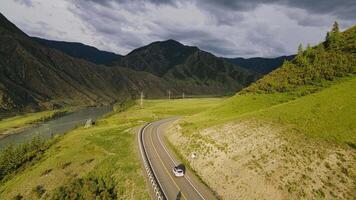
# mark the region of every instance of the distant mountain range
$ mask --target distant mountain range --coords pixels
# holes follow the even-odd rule
[[[261,74],[267,74],[283,65],[281,64],[286,60],[290,61],[291,60],[295,57],[295,55],[291,55],[289,56],[282,56],[274,58],[264,58],[260,57],[250,58],[226,58],[226,60],[243,68],[251,70]]]
[[[95,64],[82,59],[74,58],[57,50],[43,46],[28,36],[10,22],[2,15],[0,15],[0,111],[6,111],[32,110],[45,109],[67,105],[91,105],[110,104],[116,101],[133,98],[141,91],[149,92],[151,96],[160,97],[164,96],[170,87],[165,81],[158,77],[146,72],[138,72],[127,68],[117,67],[113,68]]]
[[[73,57],[78,58],[84,59],[91,62],[98,64],[105,64],[110,63],[120,58],[122,56],[111,52],[103,51],[102,51],[94,47],[86,45],[81,43],[73,42],[55,41],[43,39],[42,38],[32,37],[32,39],[41,44],[61,51]]]
[[[282,62],[283,58],[272,59],[267,61],[262,58],[258,60],[254,59],[231,59],[219,58],[208,52],[203,51],[196,47],[186,46],[174,40],[155,42],[134,50],[125,56],[98,50],[97,48],[78,43],[45,40],[45,39],[30,37],[24,33],[0,14],[0,106],[0,111],[23,110],[34,110],[69,105],[89,105],[108,104],[125,99],[135,98],[141,91],[145,91],[146,97],[164,97],[169,89],[173,94],[180,94],[184,92],[188,95],[224,95],[233,94],[254,82],[267,72],[278,67],[277,65]],[[248,67],[249,62],[254,66]],[[266,61],[266,67],[262,64]]]
[[[213,54],[200,50],[198,47],[186,46],[174,40],[169,40],[165,41],[155,42],[143,47],[134,50],[127,55],[120,58],[109,65],[114,66],[116,65],[130,68],[135,70],[149,72],[162,78],[173,85],[180,90],[190,93],[200,93],[198,92],[217,94],[224,94],[233,93],[240,90],[258,79],[260,75],[252,71],[242,68],[215,56]]]
[[[155,42],[151,44],[134,50],[126,56],[124,56],[110,52],[100,50],[94,47],[86,45],[81,43],[73,42],[58,41],[48,40],[36,37],[32,37],[34,40],[43,45],[56,49],[76,58],[80,58],[98,64],[103,64],[111,66],[116,65],[125,66],[140,71],[146,71],[154,74],[160,76],[164,75],[170,68],[184,62],[189,55],[199,50],[197,47],[186,46],[176,41],[172,40]],[[281,66],[285,60],[293,60],[294,54],[289,56],[283,56],[272,58],[255,57],[255,58],[222,58],[233,64],[245,69],[256,72],[262,75],[267,74],[272,71]],[[179,48],[179,52],[175,51]]]

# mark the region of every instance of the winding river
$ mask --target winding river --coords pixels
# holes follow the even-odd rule
[[[4,148],[7,144],[16,144],[25,142],[31,140],[35,136],[39,135],[39,136],[44,138],[48,138],[55,134],[63,134],[73,129],[78,126],[83,126],[88,119],[96,120],[97,118],[102,116],[107,113],[111,112],[113,110],[112,106],[105,106],[103,107],[92,107],[81,109],[63,116],[56,118],[50,120],[46,122],[39,125],[39,126],[27,129],[22,132],[10,135],[0,140],[0,150]]]

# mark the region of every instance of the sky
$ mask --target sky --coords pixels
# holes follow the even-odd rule
[[[100,49],[124,55],[137,48],[155,41],[174,39],[186,45],[197,46],[218,56],[229,57],[273,57],[294,54],[299,44],[316,44],[324,40],[326,33],[331,27],[334,21],[338,21],[342,29],[356,25],[356,1],[352,0],[0,0],[0,12],[27,34],[47,39],[64,41],[79,42],[96,47]]]

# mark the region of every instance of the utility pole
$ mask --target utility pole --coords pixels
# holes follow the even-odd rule
[[[169,97],[169,101],[171,98],[171,91],[169,89],[168,93]]]
[[[140,105],[142,109],[143,107],[143,101],[144,95],[142,91],[141,92]]]

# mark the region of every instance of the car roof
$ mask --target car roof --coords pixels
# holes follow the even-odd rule
[[[177,169],[184,170],[185,168],[185,166],[181,164],[177,166],[174,167]]]

